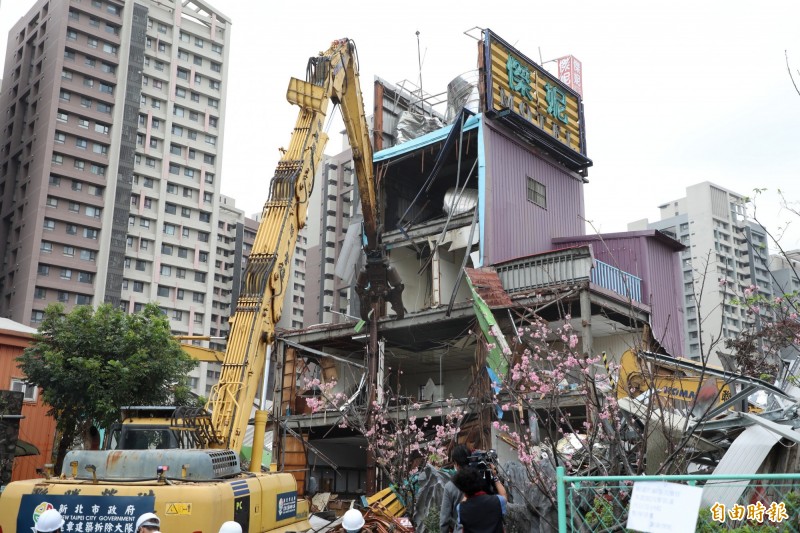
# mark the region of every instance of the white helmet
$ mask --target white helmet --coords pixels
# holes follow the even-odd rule
[[[343,518],[342,525],[346,531],[358,531],[364,526],[365,522],[364,518],[361,512],[356,509],[350,509],[345,513]]]
[[[39,517],[35,525],[35,531],[44,533],[58,531],[64,524],[64,520],[58,510],[52,508],[43,512]]]
[[[144,526],[155,527],[160,528],[160,519],[155,513],[149,512],[143,514],[137,519],[135,527],[135,531],[138,531],[140,527]]]
[[[242,528],[240,524],[234,521],[228,521],[223,523],[218,533],[242,533]]]

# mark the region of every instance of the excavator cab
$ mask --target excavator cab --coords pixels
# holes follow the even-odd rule
[[[210,415],[204,409],[170,406],[134,406],[122,408],[120,422],[112,426],[105,436],[104,449],[109,450],[187,449],[204,448],[209,439]]]

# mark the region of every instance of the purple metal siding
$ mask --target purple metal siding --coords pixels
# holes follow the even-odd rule
[[[677,356],[684,356],[684,312],[682,302],[683,293],[681,280],[680,257],[679,253],[667,247],[648,239],[649,274],[648,279],[652,294],[652,304],[653,314],[652,321],[653,334],[670,354]]]
[[[553,238],[584,234],[584,202],[582,181],[531,153],[508,137],[490,127],[487,120],[483,131],[486,162],[486,187],[485,196],[487,203],[484,237],[485,257],[488,265],[551,250]],[[546,186],[547,208],[543,209],[527,200],[527,179],[528,175]]]
[[[651,306],[651,326],[653,335],[671,355],[683,355],[684,323],[683,309],[681,299],[683,294],[681,281],[680,258],[675,248],[663,243],[652,237],[639,235],[614,237],[602,236],[593,236],[559,241],[556,247],[562,248],[588,244],[592,246],[594,257],[598,260],[611,265],[642,279],[642,302]]]

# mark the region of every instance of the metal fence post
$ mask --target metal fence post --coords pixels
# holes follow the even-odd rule
[[[566,493],[564,477],[565,473],[565,470],[563,466],[558,466],[556,470],[557,478],[557,498],[558,520],[558,527],[559,533],[566,533],[567,529],[566,504]]]

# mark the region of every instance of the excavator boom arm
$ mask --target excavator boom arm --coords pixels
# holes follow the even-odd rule
[[[353,151],[356,174],[364,208],[365,225],[375,244],[377,229],[371,148],[359,82],[353,41],[345,39],[333,42],[328,50],[309,60],[307,80],[291,79],[286,99],[301,107],[289,147],[282,155],[271,183],[271,191],[262,213],[262,217],[244,275],[244,285],[232,317],[226,353],[219,382],[212,390],[207,407],[212,413],[212,426],[215,432],[212,446],[240,451],[253,404],[265,366],[267,347],[274,341],[275,327],[280,318],[298,232],[305,224],[308,202],[327,140],[323,126],[330,100],[341,103],[344,121]]]

